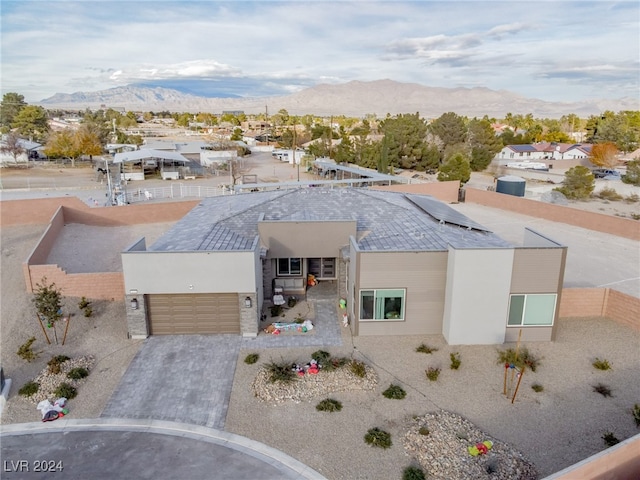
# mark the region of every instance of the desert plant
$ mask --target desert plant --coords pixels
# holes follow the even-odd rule
[[[608,386],[601,383],[597,383],[599,384],[592,386],[594,392],[600,393],[603,397],[608,397],[612,396],[611,390]]]
[[[596,358],[592,363],[593,367],[599,370],[610,370],[611,366],[607,359],[601,359],[596,357]]]
[[[423,343],[417,347],[415,351],[419,353],[431,354],[432,353],[438,350],[437,348],[433,348]]]
[[[56,287],[55,283],[47,284],[47,279],[43,276],[41,283],[37,283],[34,292],[33,302],[35,306],[38,317],[42,322],[46,322],[47,327],[53,328],[55,340],[57,344],[57,335],[55,327],[57,321],[62,318],[62,298],[61,291]]]
[[[421,435],[426,436],[430,434],[430,430],[427,427],[423,426],[419,428],[418,433]]]
[[[535,383],[531,385],[531,387],[534,391],[538,393],[543,391],[544,389],[545,388],[541,385],[537,383]]]
[[[458,370],[461,364],[460,354],[457,352],[453,352],[455,353],[450,353],[450,359],[451,363],[450,364],[450,368],[454,370]]]
[[[93,311],[92,307],[89,306],[84,309],[83,310],[83,314],[85,318],[89,318],[92,316],[93,312]]]
[[[607,447],[611,447],[619,443],[621,441],[611,432],[605,432],[601,437],[604,441],[604,442]]]
[[[27,397],[33,395],[38,392],[39,388],[39,384],[38,383],[33,381],[30,381],[26,383],[18,390],[19,395]]]
[[[555,188],[554,190],[563,193],[568,199],[579,199],[588,198],[595,188],[595,180],[593,175],[587,167],[580,165],[578,165],[566,171],[562,187]]]
[[[369,445],[386,449],[392,446],[391,434],[376,427],[368,430],[364,437],[365,442]]]
[[[266,365],[266,369],[268,374],[268,378],[270,383],[282,382],[283,383],[290,383],[296,379],[296,375],[290,364],[282,362],[278,363],[273,360]]]
[[[84,310],[85,309],[91,305],[91,303],[84,295],[78,303],[78,307],[80,310]]]
[[[39,353],[33,351],[32,345],[36,341],[36,337],[30,337],[25,343],[20,346],[16,354],[29,362],[36,359]]]
[[[68,372],[67,377],[68,378],[74,380],[79,380],[85,378],[89,375],[89,371],[85,368],[81,367],[76,367],[78,368],[74,368]]]
[[[398,385],[391,384],[382,394],[385,397],[389,399],[396,399],[398,400],[406,398],[406,393],[404,389]]]
[[[498,357],[497,364],[512,364],[520,369],[527,367],[533,372],[535,372],[540,363],[539,359],[532,354],[525,346],[517,351],[511,348],[504,350],[498,350]]]
[[[63,383],[58,386],[54,392],[55,397],[63,397],[70,400],[77,396],[77,392],[76,388],[71,385],[67,383]]]
[[[269,306],[271,317],[277,317],[281,315],[283,310],[281,305],[274,305],[270,307]]]
[[[287,305],[289,308],[293,308],[297,303],[297,298],[294,296],[289,296],[287,300]]]
[[[56,374],[60,373],[62,364],[70,359],[68,356],[62,355],[58,355],[51,358],[47,364],[48,366],[49,373]]]
[[[427,378],[431,381],[437,381],[438,378],[440,373],[441,369],[437,367],[428,367],[426,371],[425,370]]]
[[[623,200],[627,203],[635,203],[640,202],[640,197],[638,194],[634,193],[629,195]]]
[[[425,480],[425,475],[422,469],[416,466],[409,466],[404,469],[403,472],[402,480]]]
[[[330,353],[322,350],[319,350],[312,353],[311,356],[325,371],[332,371],[345,365],[350,362],[348,359],[342,357],[332,358]]]
[[[637,427],[640,427],[640,404],[635,404],[633,408],[632,409],[632,414]]]
[[[245,357],[244,362],[247,364],[255,364],[259,359],[259,354],[257,353],[250,353]]]
[[[604,200],[615,201],[619,201],[623,199],[623,196],[618,193],[615,189],[611,188],[604,188],[594,196]]]
[[[364,363],[357,360],[352,360],[350,363],[350,371],[355,375],[358,377],[363,378],[366,376],[366,367]]]
[[[321,411],[332,412],[341,411],[342,407],[342,403],[337,400],[328,398],[323,400],[316,405],[316,410]]]

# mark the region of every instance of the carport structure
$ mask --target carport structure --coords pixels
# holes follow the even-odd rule
[[[150,149],[143,149],[133,151],[117,153],[114,157],[113,164],[123,164],[123,170],[122,172],[124,180],[144,180],[146,170],[160,170],[162,179],[169,179],[176,180],[180,178],[180,174],[179,167],[189,163],[189,160],[179,153],[175,152]],[[134,167],[139,166],[139,170]]]

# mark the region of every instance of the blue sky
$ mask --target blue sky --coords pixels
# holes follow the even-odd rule
[[[206,96],[264,96],[288,94],[317,84],[388,79],[437,87],[485,87],[550,101],[578,101],[600,98],[638,97],[640,64],[640,4],[636,0],[611,2],[593,0],[569,1],[386,1],[232,1],[109,1],[1,0],[1,91],[22,93],[27,102],[37,102],[56,93],[100,90],[130,84],[165,86]]]

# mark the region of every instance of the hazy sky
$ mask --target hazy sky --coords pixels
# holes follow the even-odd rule
[[[636,1],[478,1],[319,1],[307,0],[280,2],[272,1],[109,1],[1,0],[1,91],[22,93],[27,102],[36,102],[57,93],[100,90],[130,84],[142,84],[164,86],[207,96],[261,96],[286,94],[322,83],[339,83],[385,79],[442,87],[486,87],[550,101],[574,101],[596,98],[638,97],[640,64],[640,3]]]

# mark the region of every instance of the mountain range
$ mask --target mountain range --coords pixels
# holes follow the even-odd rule
[[[193,95],[169,88],[131,85],[93,92],[58,93],[38,103],[44,107],[76,110],[106,108],[122,108],[133,111],[205,112],[242,111],[247,114],[264,113],[273,113],[285,108],[289,114],[298,115],[310,114],[322,116],[341,115],[361,117],[367,114],[375,114],[380,116],[419,112],[422,117],[435,119],[447,111],[470,117],[480,117],[485,116],[503,118],[506,113],[519,114],[532,114],[537,118],[556,118],[572,113],[582,117],[599,114],[605,111],[638,110],[638,100],[628,97],[615,100],[592,100],[580,102],[551,102],[521,96],[506,90],[497,91],[482,87],[468,88],[450,88],[430,87],[412,83],[402,83],[390,80],[379,80],[370,82],[356,81],[334,85],[322,84],[285,96],[230,98],[210,98]]]

